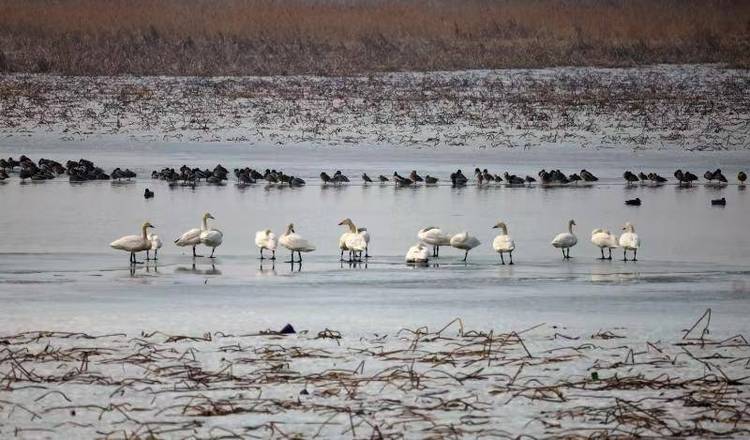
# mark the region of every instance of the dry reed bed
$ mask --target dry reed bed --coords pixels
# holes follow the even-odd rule
[[[239,77],[204,79],[199,78],[67,77],[39,75],[0,75],[0,135],[57,135],[63,140],[81,140],[100,135],[131,136],[134,140],[157,141],[236,142],[274,144],[304,143],[369,145],[373,144],[526,148],[548,143],[592,147],[663,148],[730,150],[750,147],[750,72],[707,66],[665,66],[635,69],[564,68],[548,70],[516,70],[419,74],[403,73],[349,77]],[[12,136],[3,142],[12,147]]]
[[[182,75],[254,75],[309,74],[339,75],[361,72],[405,70],[441,70],[572,65],[629,66],[658,63],[707,63],[722,62],[744,67],[750,66],[750,3],[740,0],[498,0],[367,0],[352,2],[337,0],[193,0],[67,0],[0,0],[0,72],[52,72],[80,75],[151,74]]]
[[[333,330],[284,336],[271,332],[235,336],[216,332],[193,337],[150,332],[131,337],[124,334],[99,335],[38,331],[0,337],[0,436],[26,438],[52,435],[84,438],[192,438],[305,437],[337,438],[468,437],[515,438],[523,432],[530,438],[631,438],[682,437],[743,438],[750,435],[750,346],[743,335],[711,340],[708,335],[710,310],[673,342],[628,339],[624,329],[601,330],[592,334],[570,335],[563,329],[542,324],[522,331],[469,331],[459,319],[436,331],[423,328],[361,338],[346,337]]]

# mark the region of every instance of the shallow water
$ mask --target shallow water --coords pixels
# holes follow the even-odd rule
[[[706,153],[666,151],[642,152],[541,147],[530,150],[458,150],[379,147],[245,147],[235,144],[143,144],[114,140],[61,146],[28,142],[0,145],[0,156],[26,154],[36,160],[41,156],[60,160],[86,157],[109,171],[116,166],[134,168],[141,176],[133,183],[91,182],[73,185],[63,178],[53,182],[20,184],[16,176],[0,185],[2,240],[0,244],[0,333],[39,329],[98,331],[156,329],[170,332],[237,331],[279,327],[289,321],[299,328],[334,328],[352,334],[392,330],[405,326],[438,326],[458,317],[477,328],[520,328],[544,322],[582,329],[625,325],[647,335],[673,334],[691,324],[708,306],[714,309],[714,323],[727,333],[747,331],[745,320],[750,310],[750,267],[747,258],[750,239],[745,226],[750,215],[750,191],[731,185],[721,188],[625,187],[620,176],[625,169],[655,171],[669,178],[677,166],[697,173],[720,167],[732,181],[738,170],[750,168],[750,155],[743,152]],[[559,168],[568,173],[587,168],[602,179],[599,185],[574,188],[437,187],[395,188],[391,185],[360,185],[358,176],[365,170],[372,177],[397,170],[405,175],[412,169],[447,180],[448,173],[461,167],[468,176],[476,165],[498,173],[535,174],[541,168]],[[209,186],[169,189],[166,183],[146,178],[152,169],[183,164],[212,168],[218,162],[231,167],[278,168],[309,181],[304,188]],[[463,264],[461,251],[445,248],[430,267],[407,267],[402,257],[416,241],[416,231],[430,224],[451,232],[469,231],[483,242]],[[304,256],[302,267],[282,263],[289,255],[282,251],[277,263],[260,262],[252,240],[256,230],[270,228],[279,233],[288,222],[294,222],[297,232],[317,245],[318,251]],[[600,251],[588,242],[591,230],[602,226],[617,233],[627,220],[633,223],[643,242],[637,263],[629,262],[597,260]],[[152,222],[165,243],[158,262],[129,270],[126,254],[109,249],[108,243],[122,235],[134,234],[145,219]],[[226,237],[215,261],[191,258],[188,251],[170,242],[188,228],[197,227],[204,211],[210,211]],[[372,232],[371,259],[366,264],[351,266],[338,262],[339,221],[346,216]],[[515,266],[500,266],[491,246],[497,220],[505,220],[516,243]],[[556,234],[565,230],[568,218],[576,219],[579,242],[567,263],[549,243]],[[322,187],[316,177],[322,169],[344,171],[354,183],[343,187]],[[627,207],[623,201],[640,196],[643,207]],[[725,208],[710,207],[710,199],[726,197]],[[142,199],[146,186],[157,193],[153,200]]]

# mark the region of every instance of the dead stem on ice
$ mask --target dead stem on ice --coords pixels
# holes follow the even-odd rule
[[[303,437],[399,438],[408,434],[435,438],[460,436],[514,438],[523,432],[531,438],[602,438],[701,437],[742,438],[750,435],[750,398],[747,380],[750,367],[750,346],[742,334],[723,340],[708,339],[706,314],[691,329],[706,324],[700,337],[683,337],[672,343],[628,339],[623,330],[601,330],[593,335],[563,335],[544,323],[526,330],[505,332],[466,330],[459,318],[436,332],[425,327],[367,338],[348,338],[333,330],[284,336],[268,332],[244,335],[209,333],[197,337],[150,332],[131,338],[121,334],[94,336],[83,333],[27,332],[0,338],[0,436],[30,437],[47,433],[71,437],[132,438],[193,437],[200,438]]]
[[[64,141],[78,141],[110,135],[122,136],[134,141],[181,142],[235,142],[253,144],[391,145],[432,147],[527,148],[545,144],[566,144],[584,147],[651,149],[670,147],[691,150],[737,150],[750,146],[750,103],[745,93],[750,83],[750,72],[710,66],[660,66],[634,69],[563,68],[543,70],[520,70],[465,72],[401,73],[346,77],[238,77],[204,78],[66,77],[38,75],[0,75],[0,133],[9,145],[13,138],[38,133],[57,136]]]

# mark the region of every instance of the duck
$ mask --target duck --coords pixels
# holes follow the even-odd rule
[[[632,206],[641,206],[642,203],[640,198],[633,198],[635,199],[630,199],[625,201],[625,205]]]
[[[628,185],[634,184],[634,183],[639,181],[639,179],[637,175],[636,175],[632,172],[628,170],[624,172],[623,177],[626,181]]]
[[[428,263],[429,259],[429,255],[427,246],[420,242],[409,248],[405,258],[406,263],[411,264],[424,264]]]
[[[306,253],[314,251],[316,248],[313,244],[296,233],[294,229],[294,224],[290,222],[284,234],[279,239],[277,243],[291,251],[291,260],[287,262],[293,263],[297,262],[301,264],[302,260],[301,252],[305,252]],[[294,253],[297,252],[299,258],[298,262],[294,260]]]
[[[256,232],[255,237],[255,242],[256,246],[260,249],[260,258],[261,260],[265,259],[263,252],[264,250],[268,250],[272,251],[272,255],[271,260],[275,260],[275,251],[277,247],[278,241],[276,235],[269,229],[264,229]]]
[[[519,177],[515,175],[511,175],[507,172],[506,171],[503,175],[504,179],[505,179],[506,185],[523,185],[526,183],[525,179]]]
[[[439,179],[431,176],[428,174],[427,174],[424,179],[425,183],[428,185],[434,185],[438,183]]]
[[[221,245],[223,241],[223,234],[220,230],[212,228],[208,228],[207,223],[207,219],[215,219],[210,213],[208,216],[204,218],[204,227],[200,234],[199,238],[201,243],[206,246],[212,248],[212,252],[209,258],[215,258],[214,255],[215,249]]]
[[[664,183],[667,182],[667,179],[653,172],[652,172],[648,174],[648,176],[649,180],[653,183],[659,185]]]
[[[598,177],[597,177],[590,172],[585,169],[582,169],[579,174],[582,179],[587,182],[595,182],[599,180]]]
[[[623,248],[623,252],[624,256],[623,261],[628,261],[627,256],[627,251],[633,251],[633,256],[632,261],[637,261],[637,252],[640,246],[640,240],[638,236],[635,232],[635,228],[630,222],[626,222],[622,229],[624,231],[621,235],[619,239],[619,246]]]
[[[433,257],[438,258],[439,256],[439,250],[440,246],[450,246],[452,236],[445,233],[438,227],[430,226],[422,229],[417,233],[417,237],[422,243],[433,246]]]
[[[144,198],[146,199],[150,199],[154,197],[155,193],[147,188],[146,188],[144,192]]]
[[[174,242],[177,246],[184,247],[191,246],[193,253],[193,257],[202,257],[196,254],[196,246],[201,243],[201,238],[200,238],[202,231],[207,230],[207,219],[213,218],[210,213],[205,213],[202,218],[202,228],[194,228],[189,230],[181,235],[178,239],[174,240]]]
[[[348,183],[350,181],[347,176],[343,175],[343,173],[339,170],[337,170],[332,178],[333,183],[336,184]]]
[[[601,256],[601,260],[607,259],[610,260],[612,259],[612,249],[618,248],[618,242],[617,237],[612,234],[609,230],[601,228],[593,229],[591,236],[591,243],[600,248]],[[604,252],[605,247],[609,252],[609,256],[605,259]]]
[[[340,260],[343,261],[343,255],[344,251],[349,251],[349,262],[353,261],[357,256],[358,253],[361,260],[361,253],[366,250],[367,246],[364,236],[359,233],[357,228],[350,218],[346,218],[337,224],[340,226],[346,226],[350,229],[339,237],[339,247],[341,251]]]
[[[743,171],[739,171],[737,175],[737,177],[739,184],[744,186],[747,179],[747,174]]]
[[[373,182],[371,178],[365,173],[363,173],[361,177],[363,181],[365,184]]]
[[[146,250],[147,255],[146,260],[154,260],[154,261],[158,260],[158,251],[163,245],[162,241],[158,235],[149,233],[147,237],[151,244],[151,248]],[[155,258],[151,259],[149,254],[150,250],[154,252],[154,257]]]
[[[304,179],[294,176],[288,176],[288,182],[287,182],[290,187],[300,187],[306,185],[306,181]]]
[[[719,198],[721,199],[717,199],[711,200],[711,205],[714,206],[725,206],[726,204],[726,199],[724,198]]]
[[[122,250],[130,253],[130,265],[140,264],[136,260],[136,253],[149,250],[151,249],[152,244],[148,237],[148,229],[152,229],[155,227],[148,222],[142,223],[141,231],[143,232],[139,235],[130,235],[124,236],[110,243],[110,245],[113,249]]]
[[[524,181],[530,186],[536,182],[537,181],[534,177],[527,175],[526,174]]]
[[[420,176],[418,174],[416,170],[412,170],[409,176],[409,179],[414,183],[422,182],[424,179]]]
[[[465,251],[465,255],[463,259],[464,263],[467,261],[468,253],[471,249],[475,248],[482,243],[475,237],[470,235],[468,232],[464,231],[464,232],[457,234],[452,237],[450,241],[450,245],[455,248],[460,249]]]
[[[410,179],[405,178],[401,176],[396,172],[394,170],[393,176],[394,182],[395,182],[397,186],[409,186],[413,184],[415,182]]]
[[[468,183],[468,178],[464,175],[460,169],[458,169],[455,173],[451,173],[450,177],[453,186],[464,186]]]
[[[320,174],[320,178],[324,185],[327,185],[332,180],[330,176],[325,172],[321,172]]]
[[[505,265],[504,257],[504,253],[508,253],[510,258],[509,264],[513,266],[512,254],[515,248],[514,240],[508,235],[507,225],[503,222],[498,222],[492,229],[501,229],[501,233],[494,238],[492,245],[493,249],[500,254],[501,260],[501,264]]]
[[[572,218],[568,223],[568,232],[564,232],[559,234],[555,237],[551,243],[553,247],[557,248],[562,250],[564,260],[570,258],[570,248],[577,244],[577,237],[573,232],[573,228],[576,224]]]
[[[390,181],[389,178],[383,175],[379,175],[378,178],[380,183],[386,183]]]

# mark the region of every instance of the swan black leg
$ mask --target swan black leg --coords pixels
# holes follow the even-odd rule
[[[210,258],[215,258],[214,256],[215,248],[212,248],[212,251],[209,257]]]
[[[369,246],[370,245],[366,246],[365,251],[365,258],[369,258],[370,257],[369,254]]]
[[[627,256],[627,250],[623,249],[623,261],[628,261]]]
[[[465,263],[467,260],[468,255],[468,251],[469,250],[465,251],[465,256],[463,260]]]
[[[604,255],[603,248],[600,248],[601,256],[600,260],[604,260],[605,259]]]
[[[196,254],[196,246],[195,244],[192,248],[193,252],[193,256],[194,258],[199,257],[204,257],[201,255]]]
[[[292,263],[293,264],[295,262],[294,257],[294,252],[292,249],[291,254],[291,256],[289,261],[285,261],[288,263]]]
[[[297,251],[299,259],[299,261],[297,262],[301,263],[302,261],[301,251]]]
[[[153,259],[154,261],[158,260],[158,250],[157,248],[154,252],[154,257]]]
[[[147,256],[146,261],[149,261],[150,260],[150,256],[149,252],[151,251],[147,250]]]
[[[608,248],[609,253],[608,260],[612,260],[612,249],[610,248]]]
[[[503,258],[503,254],[504,253],[500,252],[501,262],[502,265],[505,265],[504,256]]]
[[[561,250],[563,257],[563,259],[566,259],[567,258],[565,253],[565,249],[563,247]]]
[[[344,261],[343,257],[344,249],[341,249],[340,254],[340,261],[344,262],[342,261]]]
[[[276,260],[275,254],[275,250],[276,249],[272,250],[272,255],[271,260],[274,261]]]
[[[637,249],[634,249],[633,251],[634,255],[633,256],[632,261],[638,261],[637,258]]]
[[[513,265],[512,251],[510,253],[509,251],[510,260],[509,265]]]
[[[263,254],[263,248],[260,248],[260,260],[264,260],[265,258]]]

